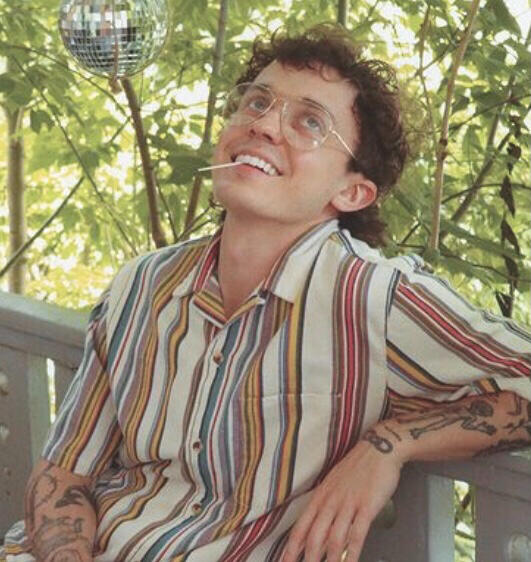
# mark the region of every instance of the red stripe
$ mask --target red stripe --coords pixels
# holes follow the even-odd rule
[[[427,302],[423,300],[413,291],[406,287],[400,287],[399,291],[420,309],[424,311],[427,316],[431,318],[434,323],[433,328],[444,329],[444,333],[451,336],[462,345],[463,348],[474,351],[485,359],[494,363],[503,365],[511,368],[515,368],[520,372],[528,376],[531,374],[531,370],[522,363],[516,360],[506,359],[491,353],[479,342],[466,335],[461,333],[456,327],[448,322],[431,306]],[[464,326],[461,330],[465,331]]]

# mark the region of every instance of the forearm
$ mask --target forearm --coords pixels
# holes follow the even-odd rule
[[[33,471],[26,490],[25,500],[26,524],[27,533],[33,547],[32,551],[35,558],[41,562],[84,562],[91,561],[96,527],[96,514],[90,489],[91,478],[81,477],[59,468],[47,461],[41,459]]]
[[[366,433],[364,438],[384,454],[394,452],[400,456],[404,462],[414,460],[443,460],[472,457],[500,451],[514,450],[531,445],[531,403],[510,392],[497,393],[466,398],[419,413],[383,420]]]

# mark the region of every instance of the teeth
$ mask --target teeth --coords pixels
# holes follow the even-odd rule
[[[244,163],[250,165],[263,171],[267,174],[271,176],[279,175],[278,170],[274,166],[258,157],[245,154],[241,154],[236,157],[235,161]]]

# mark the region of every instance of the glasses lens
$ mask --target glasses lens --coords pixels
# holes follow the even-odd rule
[[[267,88],[257,85],[246,83],[239,85],[229,93],[225,106],[224,115],[226,119],[230,119],[231,123],[236,124],[247,124],[253,122],[263,114],[269,110],[274,100],[273,94]]]
[[[311,150],[320,147],[329,134],[332,127],[332,121],[330,115],[324,110],[310,103],[302,101],[291,101],[286,105],[283,117],[283,131],[288,141],[295,147],[304,150]]]

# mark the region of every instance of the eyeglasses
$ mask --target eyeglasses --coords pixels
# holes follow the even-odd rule
[[[302,150],[313,150],[321,146],[331,134],[337,138],[351,157],[355,159],[353,152],[333,126],[333,118],[327,110],[318,104],[308,100],[296,99],[285,100],[279,97],[267,86],[253,83],[240,83],[228,94],[225,104],[224,115],[232,125],[248,125],[254,123],[271,110],[277,101],[281,100],[280,122],[281,130],[288,143],[295,148]]]

